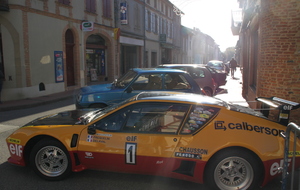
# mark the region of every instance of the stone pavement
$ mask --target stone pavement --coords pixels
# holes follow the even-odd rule
[[[75,95],[78,90],[79,89],[75,90],[72,90],[54,94],[39,97],[23,99],[22,100],[10,101],[3,102],[0,106],[0,111],[6,111],[27,108],[45,104],[50,103],[61,100],[70,98],[74,98]],[[231,103],[238,104],[244,106],[248,106],[248,104],[242,96],[242,75],[239,68],[238,67],[235,73],[235,78],[230,77],[232,76],[227,76],[227,84],[223,86],[221,86],[218,93],[215,97]]]

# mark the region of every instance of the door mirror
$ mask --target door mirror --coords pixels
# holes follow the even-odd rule
[[[89,128],[87,130],[88,134],[92,135],[96,134],[96,125],[94,124],[87,127]]]

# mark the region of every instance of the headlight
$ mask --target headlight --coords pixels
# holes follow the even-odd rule
[[[94,102],[94,96],[95,95],[92,94],[88,95],[88,102]]]

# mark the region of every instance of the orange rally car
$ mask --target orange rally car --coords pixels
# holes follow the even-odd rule
[[[21,127],[7,138],[7,144],[11,155],[8,162],[18,165],[25,166],[30,164],[38,175],[47,180],[61,180],[73,172],[77,172],[87,169],[96,169],[108,171],[156,175],[187,180],[199,183],[206,183],[212,189],[254,189],[259,186],[263,186],[275,177],[281,174],[278,168],[283,165],[284,149],[284,138],[285,126],[267,119],[260,113],[249,108],[230,104],[218,99],[201,95],[171,92],[146,92],[135,96],[121,103],[108,107],[96,110],[77,110],[64,112],[39,118]],[[300,161],[298,156],[296,165],[299,166]],[[297,147],[300,147],[299,140],[297,140]]]

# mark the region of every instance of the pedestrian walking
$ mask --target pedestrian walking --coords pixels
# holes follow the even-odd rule
[[[237,61],[233,58],[232,58],[229,64],[231,74],[232,78],[234,78],[234,74],[236,70],[237,65]]]
[[[1,98],[1,93],[4,79],[5,79],[4,75],[1,69],[0,70],[0,105],[2,103]]]

